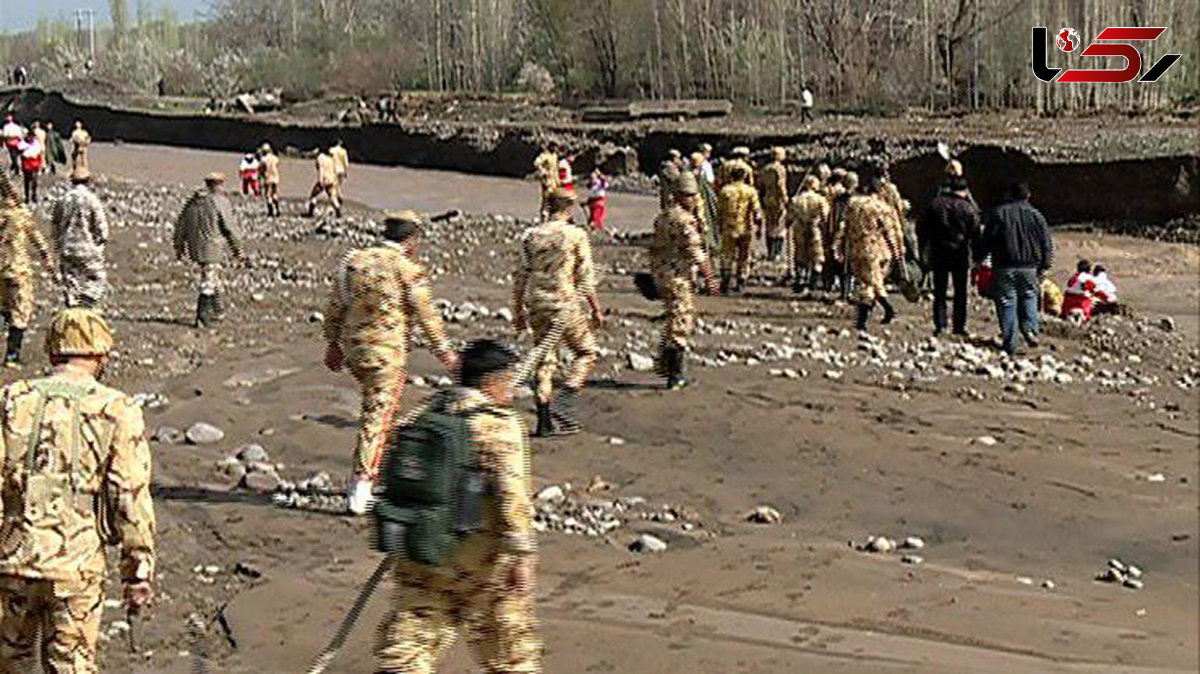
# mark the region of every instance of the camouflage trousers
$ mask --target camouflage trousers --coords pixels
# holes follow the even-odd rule
[[[749,278],[750,270],[750,251],[753,238],[749,233],[743,236],[726,238],[722,244],[721,272],[722,276],[732,276],[744,282]]]
[[[537,636],[533,596],[516,592],[508,587],[506,580],[507,570],[504,556],[492,553],[482,557],[462,549],[485,537],[479,536],[464,542],[447,567],[430,567],[399,561],[395,571],[395,588],[391,608],[378,629],[375,653],[379,671],[401,674],[432,674],[443,656],[449,651],[459,632],[465,628],[469,645],[478,667],[486,674],[536,674],[541,672],[541,643]]]
[[[65,302],[68,307],[98,308],[103,301],[107,292],[107,275],[105,261],[100,256],[78,257],[63,255],[60,261],[60,268],[62,276]]]
[[[565,310],[565,325],[560,344],[571,352],[573,359],[564,384],[568,388],[581,389],[594,368],[598,358],[596,340],[587,316],[579,307]],[[558,349],[553,349],[539,364],[536,374],[536,394],[538,402],[550,402],[553,392],[553,380],[559,365]],[[531,311],[530,324],[535,341],[538,345],[550,331],[559,315],[558,311],[535,311]]]
[[[785,201],[781,201],[765,200],[763,204],[764,225],[766,236],[771,237],[778,237],[783,236],[786,228],[786,210]]]
[[[30,674],[35,671],[35,664],[40,660],[44,674],[93,674],[97,673],[96,654],[102,610],[103,592],[100,583],[68,594],[56,592],[55,583],[0,575],[0,674]]]
[[[695,330],[696,314],[693,280],[689,277],[670,275],[659,275],[656,279],[659,292],[665,306],[665,316],[660,343],[661,348],[677,348],[686,349]]]
[[[218,295],[222,289],[223,285],[222,280],[222,266],[218,263],[201,263],[199,266],[199,294],[204,295]]]
[[[877,298],[887,298],[886,281],[890,271],[892,260],[888,255],[859,255],[853,256],[851,264],[856,285],[856,294],[858,302],[862,304],[873,304]]]
[[[339,185],[335,183],[327,184],[317,182],[313,187],[310,193],[309,201],[310,207],[315,207],[316,201],[323,193],[326,196],[329,203],[335,210],[340,210],[342,205]]]
[[[366,362],[348,362],[348,368],[359,383],[361,395],[361,404],[358,430],[353,462],[355,475],[373,478],[377,476],[385,445],[387,433],[398,413],[407,381],[406,359],[401,356],[395,359],[373,358]]]
[[[0,313],[7,318],[8,326],[20,329],[26,329],[33,316],[35,308],[33,279],[31,275],[15,275],[7,277],[0,278]]]
[[[795,263],[797,267],[805,266],[811,269],[815,272],[820,273],[824,265],[825,259],[825,248],[820,220],[812,222],[796,222],[793,233],[795,256]]]

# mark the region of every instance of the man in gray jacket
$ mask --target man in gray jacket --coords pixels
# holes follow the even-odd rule
[[[196,311],[196,327],[209,327],[222,320],[224,312],[220,294],[222,285],[221,273],[223,257],[219,246],[221,238],[225,241],[235,259],[245,261],[239,238],[234,228],[230,203],[223,191],[225,175],[213,172],[205,177],[205,186],[193,193],[184,206],[176,222],[174,234],[174,247],[176,258],[182,261],[185,257],[199,266],[199,293]]]

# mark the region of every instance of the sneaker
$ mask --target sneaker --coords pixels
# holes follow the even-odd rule
[[[362,516],[368,513],[374,500],[374,494],[373,492],[374,484],[371,480],[359,479],[355,479],[351,485],[348,494],[348,510],[352,515]]]

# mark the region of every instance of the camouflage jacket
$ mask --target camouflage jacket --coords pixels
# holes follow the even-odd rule
[[[543,152],[536,157],[533,165],[535,173],[543,189],[548,190],[558,186],[558,156],[551,152]]]
[[[733,174],[735,167],[741,167],[747,177],[755,175],[753,169],[749,163],[741,159],[733,158],[735,159],[727,159],[721,162],[717,170],[715,188],[719,191],[725,186],[731,183]]]
[[[76,185],[54,204],[52,214],[52,238],[58,255],[76,258],[103,258],[105,246],[109,237],[109,227],[106,211],[98,196],[85,185]]]
[[[708,262],[696,216],[677,206],[672,206],[657,217],[654,226],[654,236],[650,250],[651,271],[658,275],[681,276],[691,277],[697,266]]]
[[[816,223],[824,223],[830,215],[830,202],[822,193],[806,190],[795,196],[790,203],[789,218],[794,225],[810,225]]]
[[[265,183],[272,184],[278,184],[280,181],[280,172],[279,168],[280,162],[278,156],[273,153],[267,153],[262,158],[260,164],[260,172],[263,177]]]
[[[175,223],[174,238],[174,250],[177,257],[186,257],[198,264],[218,263],[222,258],[219,244],[222,239],[227,243],[235,256],[241,256],[241,245],[234,226],[231,207],[228,197],[204,188],[195,191],[184,205]]]
[[[846,208],[844,234],[834,245],[844,255],[847,248],[852,259],[867,260],[881,260],[885,259],[900,260],[904,259],[904,245],[901,228],[895,208],[881,197],[873,195],[851,197]]]
[[[551,221],[527,229],[522,238],[519,263],[515,273],[514,296],[515,313],[519,314],[527,307],[533,310],[558,310],[595,294],[596,282],[590,243],[585,230],[565,222]]]
[[[752,186],[740,182],[727,185],[721,189],[718,195],[718,215],[719,227],[723,237],[728,239],[739,238],[752,235],[754,225],[763,221],[762,209],[758,193]]]
[[[0,278],[18,278],[29,277],[33,274],[30,252],[31,247],[36,251],[44,266],[51,267],[51,257],[49,248],[37,225],[31,212],[24,206],[0,208]]]
[[[321,153],[316,156],[315,164],[317,171],[317,183],[322,186],[333,186],[337,184],[338,177],[336,172],[334,161],[330,155],[326,153]]]
[[[531,457],[524,427],[517,412],[511,409],[498,407],[476,389],[460,388],[455,390],[456,398],[449,411],[456,413],[470,413],[472,438],[477,448],[481,466],[492,488],[486,515],[485,532],[499,538],[504,550],[515,553],[533,553],[536,549],[536,537],[533,527],[533,510],[531,494]]]
[[[759,177],[762,199],[765,204],[779,205],[781,206],[787,203],[787,170],[782,162],[774,161],[763,168]]]
[[[335,147],[329,149],[329,155],[333,163],[333,167],[336,174],[344,174],[348,172],[349,164],[349,158],[348,153],[343,147]]]
[[[53,581],[64,591],[101,582],[105,574],[105,544],[121,545],[120,574],[125,582],[148,581],[153,578],[155,560],[155,517],[151,494],[151,456],[145,436],[143,414],[127,395],[104,386],[89,376],[64,370],[45,379],[17,382],[0,391],[0,449],[5,457],[2,472],[3,525],[0,529],[0,574]]]
[[[403,362],[411,345],[411,321],[416,320],[429,347],[441,358],[451,351],[440,317],[433,305],[430,289],[424,266],[410,258],[404,247],[388,241],[376,246],[355,250],[348,253],[334,281],[327,308],[324,329],[327,342],[340,346],[349,363],[367,365],[383,365],[396,360]]]

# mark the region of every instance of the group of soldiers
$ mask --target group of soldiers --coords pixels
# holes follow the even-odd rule
[[[315,216],[318,199],[323,195],[334,211],[336,217],[340,217],[342,212],[342,187],[348,178],[349,156],[340,138],[327,151],[317,150],[315,160],[317,176],[308,200],[307,217]]]

